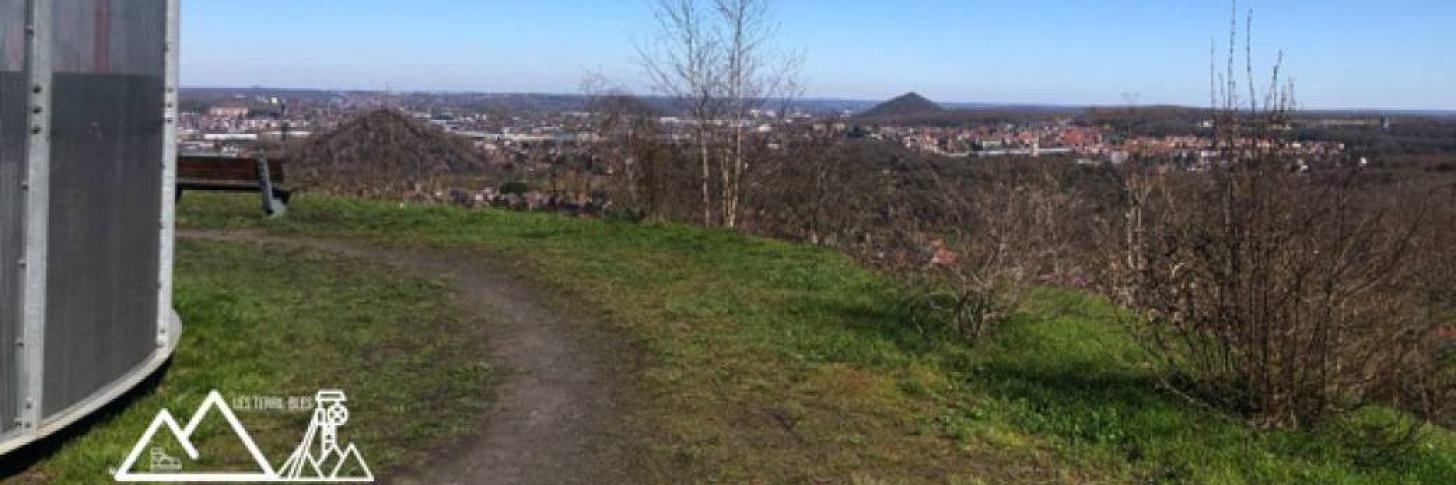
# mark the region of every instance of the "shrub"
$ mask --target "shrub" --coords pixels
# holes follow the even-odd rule
[[[1267,154],[1213,168],[1209,173],[1143,171],[1129,175],[1126,212],[1117,232],[1115,257],[1109,262],[1111,293],[1133,311],[1127,321],[1164,370],[1168,387],[1199,401],[1247,415],[1260,425],[1314,426],[1328,418],[1376,402],[1412,407],[1411,399],[1430,398],[1439,368],[1431,346],[1443,323],[1440,313],[1431,311],[1424,261],[1444,250],[1430,243],[1435,231],[1427,198],[1414,191],[1364,186],[1357,170],[1300,174]]]

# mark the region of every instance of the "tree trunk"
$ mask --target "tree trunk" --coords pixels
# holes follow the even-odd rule
[[[710,156],[706,134],[704,128],[699,127],[699,140],[701,160],[701,172],[700,176],[702,201],[703,205],[703,223],[704,227],[712,225],[711,210],[712,204],[712,200],[710,188],[710,179],[711,175],[710,164]]]

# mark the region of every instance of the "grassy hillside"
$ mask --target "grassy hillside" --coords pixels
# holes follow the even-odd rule
[[[253,198],[190,194],[181,207],[183,224],[195,227],[261,227],[276,233],[369,240],[384,245],[464,248],[516,262],[522,276],[559,291],[561,302],[628,336],[634,413],[622,432],[623,445],[633,449],[631,467],[648,482],[709,481],[745,482],[966,483],[1108,481],[1374,483],[1439,483],[1456,476],[1456,442],[1447,431],[1429,431],[1411,452],[1390,459],[1372,456],[1357,436],[1334,428],[1325,433],[1260,432],[1157,391],[1138,348],[1105,318],[1110,310],[1102,300],[1073,291],[1044,289],[992,340],[975,349],[912,324],[895,288],[832,251],[676,225],[655,225],[306,196],[299,198],[287,220],[261,222]]]
[[[0,464],[0,483],[110,483],[109,470],[119,464],[160,409],[167,408],[185,423],[211,389],[223,392],[260,448],[275,466],[285,460],[309,422],[312,410],[249,410],[235,404],[246,397],[311,398],[318,389],[347,389],[354,418],[344,431],[345,438],[374,445],[364,447],[365,458],[377,473],[414,466],[444,440],[473,431],[487,402],[491,367],[479,357],[483,343],[477,338],[438,339],[439,335],[473,335],[482,322],[466,320],[442,282],[406,277],[387,267],[324,253],[280,247],[183,240],[177,248],[176,305],[186,328],[172,363],[143,392],[71,433],[70,439],[6,457]],[[221,460],[203,460],[215,469],[250,470],[247,453],[219,427],[203,426],[193,439],[204,457],[224,456]],[[177,448],[170,455],[183,456]]]

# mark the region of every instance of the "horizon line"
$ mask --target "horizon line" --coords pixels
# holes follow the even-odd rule
[[[585,97],[585,93],[540,91],[500,91],[457,89],[397,89],[320,87],[289,87],[258,85],[247,86],[208,84],[182,84],[181,89],[310,91],[323,92],[418,94],[491,95]],[[1072,103],[1058,102],[999,102],[977,101],[940,101],[925,97],[938,105],[982,106],[991,108],[1010,107],[1077,109],[1100,108],[1157,108],[1210,109],[1210,107],[1174,103],[1122,104]],[[1456,115],[1456,107],[1424,107],[1418,108],[1402,107],[1320,106],[1316,107],[1300,107],[1294,111],[1334,112],[1411,113],[1438,113]],[[919,93],[912,90],[899,95],[881,99],[829,95],[823,96],[808,96],[793,98],[800,101],[825,102],[882,103],[906,94]],[[664,94],[631,92],[632,96],[647,98],[670,98]]]

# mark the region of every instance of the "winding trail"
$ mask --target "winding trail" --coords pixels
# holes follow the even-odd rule
[[[380,477],[382,481],[410,484],[558,484],[626,482],[619,452],[606,445],[617,410],[613,396],[615,373],[608,364],[612,339],[597,328],[552,308],[540,290],[513,279],[509,267],[488,256],[462,249],[431,250],[390,248],[345,240],[274,235],[260,230],[178,230],[180,238],[302,247],[383,263],[421,277],[449,277],[462,305],[482,324],[483,348],[493,364],[504,371],[493,393],[494,409],[486,415],[478,433],[437,451],[435,463],[404,476]],[[439,338],[478,338],[473,336],[443,335]]]

